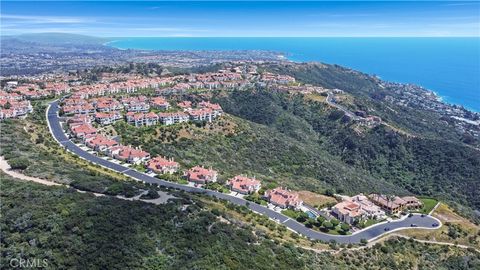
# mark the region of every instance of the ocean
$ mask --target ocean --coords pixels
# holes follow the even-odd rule
[[[370,74],[374,74],[385,80],[406,83],[412,83],[420,85],[437,93],[445,102],[461,105],[474,111],[480,112],[480,37],[466,37],[464,38],[118,38],[107,44],[114,47],[124,49],[171,50],[268,50],[282,52],[292,61],[306,62],[315,61],[341,65]]]

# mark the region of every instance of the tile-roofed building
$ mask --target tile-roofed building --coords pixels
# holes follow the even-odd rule
[[[85,144],[89,147],[96,151],[106,153],[108,149],[108,148],[120,145],[115,140],[109,139],[106,137],[102,135],[96,135],[85,140]]]
[[[170,105],[167,100],[161,97],[154,97],[150,102],[150,103],[152,107],[157,109],[168,110],[170,106]]]
[[[388,212],[392,214],[396,214],[408,208],[418,208],[422,206],[421,201],[415,197],[411,196],[402,197],[394,196],[390,196],[379,194],[372,194],[368,196],[372,201],[384,209]]]
[[[176,105],[179,107],[185,110],[186,111],[191,109],[192,107],[192,102],[190,101],[184,101],[180,102]]]
[[[127,112],[126,117],[127,123],[134,125],[137,127],[144,126],[149,126],[156,125],[159,123],[160,117],[156,114],[152,112],[146,113],[141,113]]]
[[[358,221],[358,220],[362,219],[365,214],[365,212],[361,209],[361,205],[357,203],[350,201],[346,200],[339,203],[335,205],[332,209],[333,214],[341,221],[350,224],[354,223],[354,221]]]
[[[150,158],[150,154],[148,152],[137,149],[127,146],[120,145],[118,146],[110,147],[108,150],[108,154],[114,158],[123,161],[134,164],[138,164],[142,162],[146,161]]]
[[[89,124],[85,123],[83,124],[75,125],[71,125],[70,128],[71,131],[75,137],[80,138],[84,138],[85,136],[92,135],[96,134],[97,130]]]
[[[147,168],[156,173],[163,174],[172,174],[179,170],[179,164],[173,160],[173,158],[168,159],[165,157],[156,157],[148,161]]]
[[[209,182],[216,182],[218,173],[214,170],[210,168],[211,169],[207,169],[203,167],[197,166],[194,167],[187,171],[185,175],[188,181],[193,182],[197,184],[205,184]]]
[[[161,122],[165,125],[169,125],[177,123],[187,122],[189,119],[189,115],[183,112],[174,112],[168,113],[164,112],[166,113],[159,113],[158,115],[160,119]]]
[[[232,191],[238,192],[242,194],[248,194],[253,193],[259,190],[261,185],[260,181],[255,179],[256,178],[249,178],[241,175],[237,175],[229,180],[228,183]]]
[[[265,193],[265,196],[269,201],[271,203],[282,208],[293,208],[295,209],[301,206],[303,202],[300,200],[298,194],[281,187],[276,188],[271,190],[267,190]]]
[[[102,125],[109,125],[114,123],[117,121],[122,119],[122,117],[120,113],[118,112],[108,112],[102,113],[104,112],[99,112],[95,114],[95,120]]]
[[[366,216],[369,218],[378,219],[382,219],[386,217],[385,211],[383,211],[380,207],[376,205],[364,195],[363,194],[359,194],[352,197],[349,197],[345,199],[351,201],[360,205],[362,210],[364,211]]]
[[[76,114],[71,117],[68,118],[67,123],[70,124],[78,124],[87,123],[91,123],[91,117],[88,115]]]
[[[189,116],[190,120],[195,121],[204,121],[213,122],[211,121],[215,118],[215,114],[214,113],[211,109],[207,108],[203,108],[199,109],[192,109],[186,112]]]

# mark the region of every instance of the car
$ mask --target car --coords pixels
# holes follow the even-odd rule
[[[389,227],[385,227],[384,230],[385,231],[389,231],[391,229]]]
[[[417,227],[417,225],[416,224],[412,224],[409,226],[413,227]]]
[[[409,212],[408,217],[412,217],[413,215],[414,214],[410,213]]]
[[[425,214],[421,214],[421,217],[425,217],[426,215]]]
[[[432,227],[438,227],[440,225],[438,223],[434,223],[433,222]]]

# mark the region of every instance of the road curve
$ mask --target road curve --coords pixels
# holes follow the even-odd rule
[[[421,216],[417,214],[403,220],[393,221],[389,223],[381,223],[350,235],[332,235],[320,232],[307,228],[302,224],[282,214],[268,208],[235,196],[201,188],[194,187],[166,181],[150,176],[132,169],[101,158],[82,149],[69,140],[62,128],[58,114],[59,110],[59,106],[58,101],[52,101],[46,111],[47,122],[51,133],[57,142],[69,151],[88,161],[126,175],[143,182],[155,184],[165,187],[179,189],[188,192],[204,194],[228,201],[235,204],[248,207],[253,211],[267,216],[284,225],[290,229],[313,240],[320,240],[328,242],[333,240],[339,243],[359,243],[362,239],[369,240],[375,239],[386,233],[403,229],[411,228],[411,224],[415,224],[419,228],[424,228],[433,229],[432,224],[435,223],[442,224],[439,220],[431,216]],[[388,227],[388,232],[384,229]]]

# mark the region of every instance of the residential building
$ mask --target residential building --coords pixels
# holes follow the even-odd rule
[[[208,108],[202,108],[200,109],[192,109],[186,112],[189,116],[190,120],[195,121],[205,121],[212,122],[213,118],[215,118],[215,116],[212,110]]]
[[[87,146],[98,152],[107,153],[109,148],[112,147],[120,145],[115,140],[109,139],[106,137],[102,135],[96,135],[96,136],[86,139],[85,142],[86,146]]]
[[[155,97],[150,101],[151,107],[158,109],[164,110],[168,110],[170,107],[170,105],[168,101],[162,97]]]
[[[148,162],[147,167],[150,170],[156,173],[161,174],[172,174],[178,171],[179,167],[179,164],[173,160],[173,158],[168,159],[165,157],[155,157]]]
[[[120,145],[118,146],[114,146],[109,148],[108,150],[108,154],[112,157],[119,160],[134,164],[139,164],[143,162],[148,160],[150,158],[150,154],[147,152],[127,146]]]
[[[276,188],[271,190],[267,190],[265,193],[265,198],[269,200],[269,202],[273,204],[282,208],[292,208],[296,209],[300,207],[303,203],[299,198],[298,194],[282,187],[281,187]]]
[[[255,179],[256,178],[249,178],[244,176],[238,175],[233,178],[229,180],[227,184],[229,185],[232,191],[238,192],[242,194],[248,194],[253,193],[259,190],[261,186],[261,185],[260,181]]]
[[[88,123],[84,123],[82,124],[74,125],[70,125],[70,129],[73,135],[77,138],[83,138],[89,135],[95,135],[97,131],[96,129],[89,124]]]
[[[197,184],[205,184],[211,182],[216,182],[218,173],[214,170],[210,168],[211,169],[207,169],[203,167],[197,166],[195,166],[186,172],[186,177],[188,181],[193,182]]]
[[[189,115],[183,112],[174,112],[170,113],[159,113],[158,115],[160,119],[161,122],[165,125],[169,125],[177,123],[187,122],[189,119]]]
[[[191,109],[192,109],[192,102],[190,101],[182,101],[177,104],[177,106],[181,108],[185,111],[187,111]]]
[[[362,210],[364,211],[367,218],[379,219],[383,219],[386,218],[386,213],[380,207],[376,205],[364,195],[363,194],[359,194],[347,199],[350,201],[359,204]]]
[[[346,223],[351,224],[362,219],[366,213],[361,209],[361,205],[357,203],[347,200],[341,202],[337,204],[332,208],[332,212],[337,218],[339,220]]]
[[[111,112],[105,113],[99,112],[95,114],[95,120],[102,125],[109,125],[114,123],[117,121],[122,119],[122,117],[120,113],[118,112]]]
[[[412,196],[407,196],[402,198],[397,196],[390,196],[379,194],[371,194],[369,197],[372,201],[378,205],[386,211],[391,214],[397,214],[407,209],[413,209],[422,207],[421,201],[416,198]]]
[[[157,125],[159,122],[160,117],[156,114],[152,112],[146,113],[141,113],[127,112],[126,117],[127,123],[135,125],[136,127]]]

